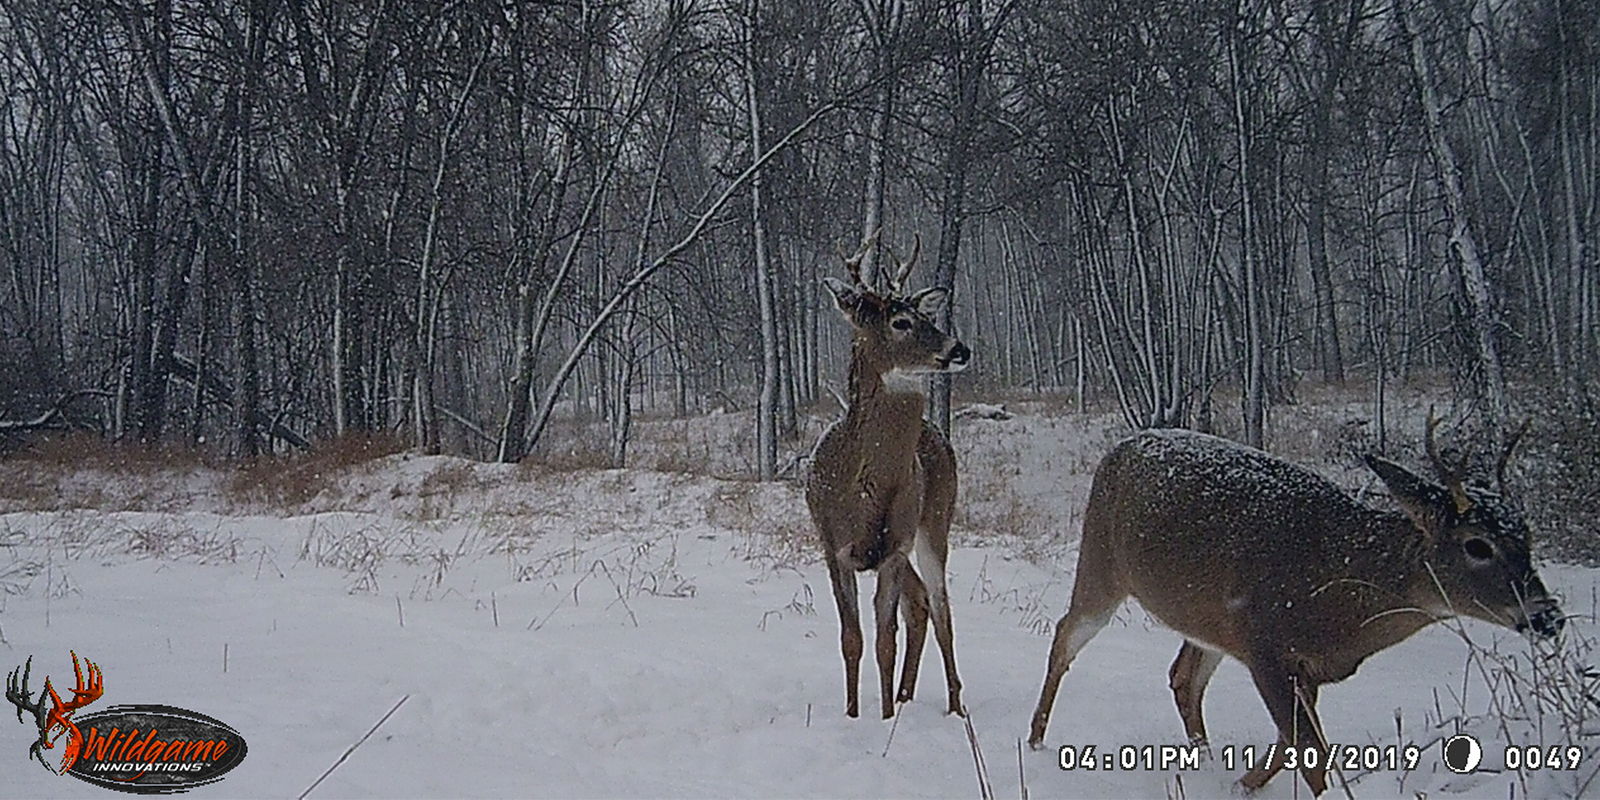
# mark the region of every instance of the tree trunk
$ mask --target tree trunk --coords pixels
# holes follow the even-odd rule
[[[1477,365],[1480,390],[1483,394],[1485,421],[1497,451],[1505,434],[1503,428],[1508,408],[1502,365],[1495,338],[1495,321],[1490,290],[1471,224],[1457,160],[1442,120],[1441,103],[1434,85],[1431,62],[1426,45],[1415,26],[1409,0],[1402,0],[1394,6],[1409,40],[1412,64],[1424,116],[1424,122],[1450,222],[1450,241],[1456,256],[1460,305]]]
[[[1241,223],[1239,244],[1242,274],[1245,343],[1243,408],[1244,442],[1251,447],[1264,448],[1265,408],[1265,377],[1263,292],[1255,250],[1255,227],[1250,146],[1250,114],[1244,97],[1243,60],[1239,52],[1244,8],[1239,8],[1239,21],[1233,28],[1228,48],[1233,95],[1233,112],[1236,132]]]
[[[414,347],[417,354],[417,364],[414,376],[412,399],[414,444],[431,456],[440,453],[439,429],[436,412],[435,363],[437,347],[437,322],[442,284],[433,275],[437,246],[438,226],[443,204],[442,190],[451,155],[451,147],[467,104],[493,43],[492,30],[484,34],[485,44],[472,68],[448,118],[438,146],[437,160],[431,185],[430,199],[418,270],[418,290]]]
[[[750,181],[751,222],[759,313],[762,358],[761,379],[756,413],[757,445],[756,461],[759,481],[772,481],[776,475],[777,399],[779,373],[778,334],[773,281],[762,202],[763,175],[759,163],[763,154],[756,48],[759,8],[759,0],[750,0],[746,13],[745,59],[747,111],[753,169]]]
[[[983,0],[965,0],[951,7],[949,65],[950,82],[947,88],[952,104],[951,130],[941,170],[940,237],[932,284],[954,291],[956,269],[960,250],[972,145],[978,126],[978,102],[984,74],[990,60],[993,44],[1011,6],[1008,2],[990,25],[985,25]],[[950,431],[951,397],[951,377],[947,374],[938,374],[932,379],[929,414],[931,423],[948,436]],[[937,323],[944,331],[953,331],[953,302],[946,301],[940,308]]]

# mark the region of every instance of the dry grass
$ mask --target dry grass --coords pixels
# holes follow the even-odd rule
[[[1585,617],[1571,617],[1559,641],[1538,641],[1524,647],[1520,638],[1508,653],[1476,642],[1458,619],[1442,623],[1467,644],[1463,684],[1435,694],[1433,710],[1425,715],[1423,751],[1433,750],[1445,739],[1458,733],[1472,733],[1482,744],[1486,758],[1510,748],[1537,748],[1542,755],[1560,753],[1564,765],[1558,770],[1547,765],[1508,771],[1516,782],[1513,797],[1586,797],[1600,774],[1600,747],[1593,740],[1600,727],[1600,671],[1593,666],[1597,654],[1591,628],[1595,618],[1593,613]],[[1472,678],[1488,688],[1487,694],[1466,684]]]
[[[53,510],[59,507],[61,496],[60,483],[64,470],[54,467],[26,465],[19,468],[5,469],[6,477],[0,484],[0,507],[6,510],[35,511]]]
[[[740,555],[747,561],[762,564],[766,571],[792,570],[821,559],[815,533],[799,487],[793,484],[765,484],[747,481],[721,483],[705,504],[705,519],[712,525],[740,533]]]
[[[566,473],[588,470],[602,470],[611,467],[610,456],[604,449],[580,444],[574,444],[567,447],[531,454],[521,460],[518,465],[537,474]]]
[[[195,449],[181,443],[169,442],[147,445],[126,441],[121,442],[85,432],[77,431],[68,433],[48,432],[33,437],[25,447],[8,456],[7,459],[45,467],[76,469],[87,467],[122,473],[142,473],[157,469],[192,469],[217,463],[209,451]]]
[[[296,560],[342,571],[351,581],[348,592],[375,594],[382,590],[380,574],[386,564],[395,561],[409,568],[414,581],[407,597],[411,599],[432,600],[446,592],[445,580],[451,568],[462,559],[487,549],[483,530],[475,527],[458,536],[445,537],[446,528],[437,525],[400,523],[393,520],[373,519],[349,521],[335,518],[313,522],[301,542]],[[445,546],[453,538],[454,546]]]
[[[190,526],[178,518],[158,515],[107,516],[96,512],[69,511],[26,515],[0,521],[0,595],[19,595],[40,591],[54,598],[76,592],[72,567],[81,560],[104,563],[131,558],[210,564],[236,562],[245,555],[246,546],[239,537],[221,528],[203,529]],[[40,580],[46,581],[42,588],[37,585]]]
[[[403,443],[391,436],[352,434],[327,441],[311,452],[280,457],[262,457],[236,470],[224,484],[224,491],[234,502],[262,505],[283,509],[302,506],[322,492],[332,489],[336,484],[335,478],[353,466],[400,452],[404,449]]]
[[[83,432],[60,433],[48,432],[30,438],[24,446],[0,458],[0,508],[21,511],[44,511],[75,507],[114,509],[140,508],[159,501],[157,486],[124,498],[111,497],[100,487],[80,482],[68,488],[72,476],[90,471],[121,476],[146,476],[154,474],[191,473],[214,465],[207,453],[177,444],[148,446],[127,442],[118,442]]]
[[[114,547],[137,557],[167,560],[190,560],[200,563],[236,563],[241,556],[242,544],[239,539],[218,529],[200,530],[189,527],[175,518],[161,518],[143,524],[118,526],[112,533],[123,540]]]
[[[1014,573],[1003,586],[1000,579],[990,574],[991,559],[986,555],[973,581],[968,597],[969,602],[997,606],[1003,613],[1016,614],[1018,627],[1037,635],[1050,635],[1056,622],[1054,606],[1045,599],[1054,586],[1054,579],[1041,583],[1016,584]]]
[[[658,422],[665,434],[677,433],[676,439],[682,444],[679,449],[666,449],[656,454],[653,460],[647,467],[658,471],[679,473],[690,475],[714,475],[716,472],[711,443],[703,439],[695,439],[689,434],[687,425],[681,421]]]

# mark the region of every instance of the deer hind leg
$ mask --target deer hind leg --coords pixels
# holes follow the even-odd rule
[[[903,583],[900,605],[900,611],[907,625],[906,650],[896,702],[907,702],[913,699],[919,672],[920,662],[925,645],[929,614],[928,593],[924,583],[909,565],[902,571]]]
[[[1318,691],[1316,686],[1298,681],[1292,673],[1280,667],[1251,668],[1254,681],[1279,730],[1277,754],[1271,761],[1253,769],[1240,779],[1240,784],[1248,791],[1257,791],[1283,769],[1286,748],[1313,748],[1320,754],[1314,769],[1302,766],[1301,774],[1314,795],[1320,795],[1326,790],[1327,746],[1315,708]]]
[[[1221,653],[1186,639],[1169,671],[1169,684],[1187,735],[1194,744],[1208,747],[1208,738],[1202,713],[1202,701],[1205,690],[1223,657]]]
[[[910,571],[910,563],[902,552],[894,552],[887,556],[877,567],[877,585],[874,601],[876,620],[875,654],[879,673],[883,719],[890,719],[894,714],[894,670],[897,652],[897,627],[896,610],[900,603],[904,582],[904,573]]]
[[[948,521],[936,544],[933,535],[925,530],[919,530],[915,543],[917,561],[927,590],[929,608],[936,637],[943,659],[949,702],[947,713],[964,714],[960,694],[962,686],[957,670],[953,641],[953,631],[946,579],[947,546],[939,546],[947,542]]]
[[[846,714],[850,717],[859,717],[859,670],[863,647],[863,638],[860,624],[859,601],[856,576],[851,568],[842,564],[834,554],[828,552],[826,559],[841,626],[841,649],[845,665],[845,676],[847,696]]]
[[[1033,715],[1029,743],[1035,750],[1041,747],[1060,682],[1077,654],[1110,620],[1116,609],[1127,595],[1127,591],[1115,577],[1108,553],[1086,545],[1080,553],[1077,575],[1069,611],[1058,621],[1050,653],[1047,671],[1038,705]],[[1091,538],[1086,530],[1085,539]]]

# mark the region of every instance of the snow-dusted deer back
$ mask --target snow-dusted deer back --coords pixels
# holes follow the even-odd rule
[[[836,303],[853,328],[846,416],[824,434],[815,451],[806,489],[808,507],[819,533],[841,621],[841,645],[846,670],[847,716],[858,716],[859,664],[863,648],[856,571],[877,570],[875,654],[879,671],[883,718],[893,716],[895,700],[912,700],[930,612],[944,661],[950,712],[961,713],[961,704],[945,575],[949,527],[957,490],[955,454],[943,435],[923,419],[927,373],[960,371],[971,357],[965,345],[935,325],[932,318],[947,298],[947,289],[932,288],[907,296],[902,289],[921,243],[907,262],[900,262],[886,286],[866,286],[859,271],[870,239],[854,257],[845,259],[852,281],[825,279]],[[906,618],[907,646],[898,696],[893,689],[897,606]],[[914,549],[920,574],[909,560]]]
[[[1426,448],[1440,481],[1429,480],[1387,459],[1369,455],[1366,463],[1386,485],[1400,512],[1366,507],[1311,470],[1224,439],[1186,431],[1148,431],[1122,441],[1104,458],[1095,475],[1087,508],[1070,610],[1057,625],[1042,691],[1032,722],[1030,745],[1041,747],[1060,681],[1076,655],[1129,596],[1186,639],[1168,674],[1185,732],[1198,744],[1207,738],[1200,707],[1204,690],[1224,654],[1246,664],[1279,732],[1280,745],[1327,747],[1315,709],[1318,687],[1350,677],[1365,658],[1404,639],[1433,621],[1460,614],[1543,636],[1558,634],[1563,622],[1559,608],[1531,565],[1527,524],[1500,493],[1466,485],[1464,469],[1445,465],[1433,440],[1437,421],[1429,417]],[[1249,790],[1261,787],[1281,769],[1281,756],[1247,773],[1240,781]],[[1301,773],[1317,795],[1326,788],[1326,763]],[[1510,446],[1499,457],[1502,471]]]

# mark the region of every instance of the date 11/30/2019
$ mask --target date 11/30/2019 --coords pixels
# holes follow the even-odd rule
[[[1220,749],[1221,766],[1227,770],[1243,769],[1249,770],[1281,758],[1285,769],[1316,768],[1324,763],[1352,770],[1415,770],[1421,760],[1421,749],[1416,746],[1358,746],[1330,745],[1326,751],[1311,747],[1281,748],[1277,743],[1266,747],[1226,745]],[[1125,745],[1099,752],[1094,745],[1066,746],[1058,750],[1058,765],[1061,770],[1155,771],[1200,769],[1204,748],[1193,745]]]

